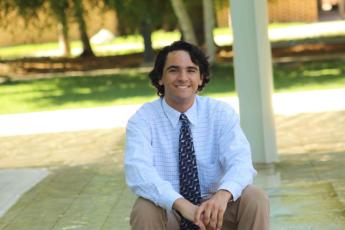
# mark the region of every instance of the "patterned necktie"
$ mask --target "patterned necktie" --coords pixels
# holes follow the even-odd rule
[[[191,202],[196,205],[201,204],[201,196],[199,180],[195,153],[194,148],[193,141],[188,119],[185,114],[181,114],[180,118],[182,125],[180,130],[179,143],[179,166],[180,192],[183,197]],[[182,217],[180,226],[181,230],[195,230],[199,229],[199,227],[186,219]]]

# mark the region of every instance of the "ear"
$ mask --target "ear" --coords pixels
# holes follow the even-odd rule
[[[158,82],[159,85],[162,86],[163,86],[163,81],[160,79]]]
[[[203,78],[204,80],[203,75],[200,75],[200,80],[201,80],[198,85],[201,86],[203,82]]]

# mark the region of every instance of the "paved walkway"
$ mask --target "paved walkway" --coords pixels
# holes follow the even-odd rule
[[[0,229],[129,229],[128,225],[129,213],[134,197],[125,186],[123,178],[123,165],[124,127],[127,117],[138,107],[124,106],[122,110],[115,110],[122,107],[108,107],[97,109],[87,109],[16,115],[10,116],[0,116],[0,147],[0,166],[2,173],[15,172],[16,178],[21,177],[19,181],[11,179],[6,181],[18,183],[20,181],[29,182],[18,172],[29,172],[33,169],[45,172],[39,177],[44,178],[40,183],[34,182],[19,194],[17,189],[11,189],[10,183],[0,187],[1,192],[7,190],[7,194],[17,194],[22,195],[0,220]],[[264,188],[268,192],[271,202],[271,229],[344,229],[345,223],[345,183],[343,177],[345,171],[343,166],[345,159],[345,90],[336,90],[289,94],[276,94],[274,98],[276,125],[280,163],[268,166],[256,165],[259,173],[255,180],[256,184]],[[226,99],[225,100],[237,107],[236,98]],[[0,201],[11,201],[0,193]],[[22,129],[15,126],[24,119]],[[120,118],[121,123],[111,123],[115,118]],[[67,120],[71,122],[67,127],[63,125]],[[4,131],[5,124],[10,130]],[[39,119],[35,119],[35,115],[39,115]],[[44,126],[37,126],[40,122]]]
[[[64,110],[59,111],[37,112],[24,114],[6,115],[0,115],[0,136],[28,135],[32,134],[58,132],[86,130],[104,128],[125,127],[128,119],[141,105],[125,105],[123,106],[117,106],[93,108]],[[331,111],[337,111],[345,109],[345,89],[330,90],[314,91],[292,93],[282,93],[274,94],[273,99],[273,103],[275,114],[280,115],[292,115],[301,113]],[[219,98],[232,105],[238,111],[239,106],[237,97]]]

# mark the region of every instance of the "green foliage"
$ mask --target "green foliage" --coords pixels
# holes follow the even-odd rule
[[[50,9],[51,9],[53,14],[57,19],[58,21],[63,22],[67,22],[66,13],[70,6],[69,0],[58,0],[60,1],[53,0],[49,0]]]
[[[176,26],[176,20],[170,5],[169,1],[153,0],[129,0],[125,1],[119,0],[104,0],[105,6],[115,10],[118,16],[119,24],[122,29],[123,34],[127,34],[137,32],[140,28],[141,24],[144,21],[152,25],[154,29],[159,29],[163,27],[167,24],[175,24]]]
[[[24,18],[27,23],[30,20],[37,19],[37,10],[43,6],[45,0],[32,0],[28,1],[22,0],[0,0],[0,10],[1,8],[0,17],[1,21],[0,23],[2,26],[6,26],[7,22],[6,17],[8,14],[14,13]]]
[[[36,15],[36,10],[43,6],[44,0],[29,0],[31,1],[23,0],[14,0],[12,1],[15,7],[18,8],[20,15],[24,16],[27,20],[30,16],[31,17]]]
[[[198,45],[200,46],[204,45],[206,40],[205,39],[204,22],[203,3],[203,1],[197,0],[185,0],[184,3],[192,24]]]
[[[22,0],[0,0],[1,12],[0,10],[1,20],[0,25],[5,27],[8,21],[13,19],[11,18],[7,18],[8,15],[13,13],[18,16],[23,18],[26,24],[32,23],[35,26],[35,22],[39,21],[38,12],[43,10],[49,17],[53,16],[53,18],[67,28],[67,16],[69,5],[69,0],[58,0],[60,1],[52,0],[32,0],[28,1]],[[47,22],[44,26],[48,26]]]
[[[6,15],[7,15],[13,11],[16,10],[14,6],[13,1],[9,0],[0,0],[0,14],[1,18],[0,19],[3,19],[0,21],[3,21]],[[1,24],[3,24],[2,22]]]

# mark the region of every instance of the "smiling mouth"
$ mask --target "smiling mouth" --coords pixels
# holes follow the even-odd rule
[[[191,86],[185,85],[176,85],[176,88],[185,89],[190,87]]]

